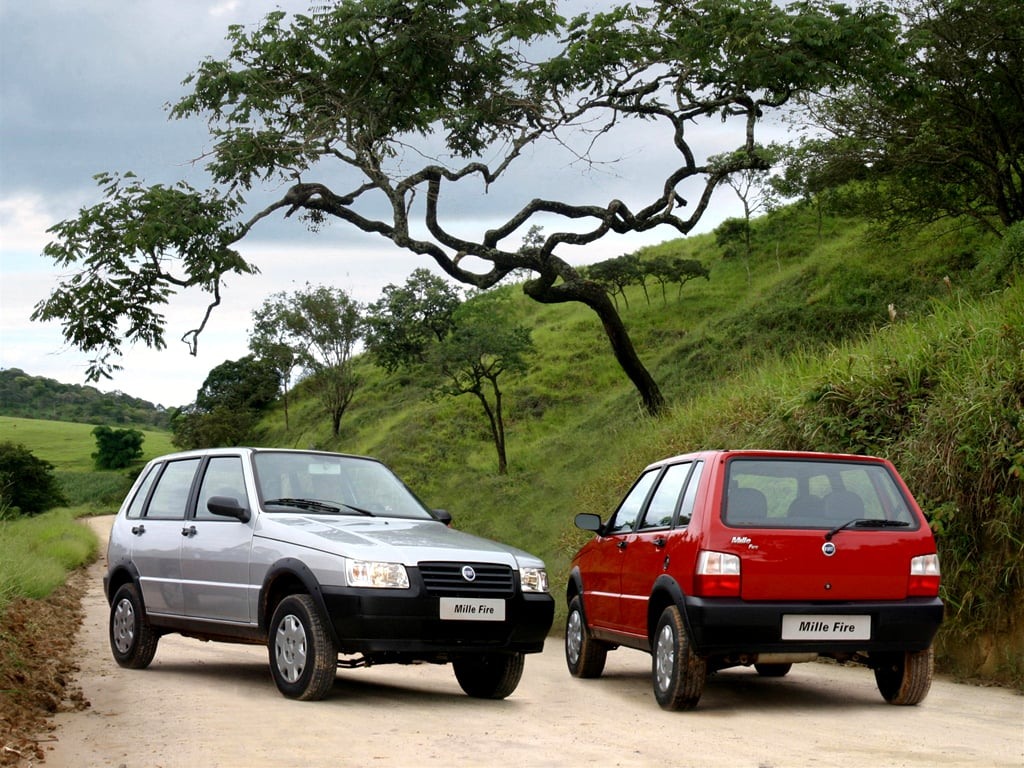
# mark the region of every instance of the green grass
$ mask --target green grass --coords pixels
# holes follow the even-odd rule
[[[0,521],[0,615],[5,610],[8,603],[17,597],[44,598],[66,580],[68,572],[95,559],[100,544],[94,533],[76,519],[79,511],[72,509],[59,509],[36,516]]]

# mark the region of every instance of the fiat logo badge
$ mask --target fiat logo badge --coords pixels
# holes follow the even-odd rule
[[[474,569],[470,565],[466,565],[462,567],[461,574],[465,581],[469,582],[473,582],[476,577],[476,573]]]
[[[822,551],[825,556],[830,557],[834,555],[836,551],[836,547],[834,543],[829,541],[822,544]]]

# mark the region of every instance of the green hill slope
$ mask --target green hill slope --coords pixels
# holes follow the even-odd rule
[[[768,219],[757,222],[755,248],[749,257],[723,258],[710,235],[665,243],[641,255],[669,252],[704,261],[712,276],[662,296],[656,287],[630,289],[619,307],[642,357],[673,405],[670,414],[657,420],[646,417],[632,388],[615,363],[596,317],[580,305],[535,305],[509,285],[538,349],[531,373],[505,383],[509,473],[500,477],[483,414],[473,399],[436,399],[414,378],[385,375],[362,360],[363,383],[342,423],[339,439],[331,439],[328,421],[299,387],[290,407],[291,429],[285,430],[282,412],[270,412],[264,423],[267,444],[340,450],[379,456],[394,467],[430,506],[451,510],[457,526],[532,550],[547,560],[556,592],[562,589],[570,557],[584,537],[571,526],[575,513],[586,510],[608,515],[645,462],[698,447],[770,447],[845,450],[889,455],[903,471],[939,530],[950,615],[943,636],[946,664],[1004,679],[1022,680],[1024,649],[1010,641],[1020,635],[1021,549],[1014,534],[982,541],[971,528],[1021,530],[1020,471],[1024,426],[1018,421],[1002,440],[1004,449],[986,456],[995,439],[986,425],[1024,410],[1024,365],[1020,353],[1022,291],[990,278],[1001,245],[969,228],[926,231],[898,240],[876,238],[860,221],[826,221],[820,232],[811,217],[790,212],[786,227]],[[970,496],[977,471],[989,478],[990,505]],[[974,389],[970,403],[961,395],[965,382],[984,382]],[[978,648],[983,635],[987,653],[973,657],[960,650]],[[984,583],[971,584],[971,572],[986,568]],[[958,442],[977,418],[970,446]],[[979,457],[973,465],[955,460],[966,452]],[[978,400],[992,403],[990,412],[973,406]]]

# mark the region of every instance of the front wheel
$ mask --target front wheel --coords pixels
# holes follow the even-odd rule
[[[510,695],[518,686],[524,669],[524,653],[502,654],[490,654],[470,655],[454,658],[452,663],[456,679],[465,693],[473,698],[492,699],[503,699]]]
[[[701,697],[707,675],[706,661],[695,653],[690,642],[680,610],[677,606],[673,605],[664,609],[657,625],[652,652],[652,677],[655,696],[661,708],[672,711],[693,709]]]
[[[332,687],[336,676],[337,652],[313,599],[308,595],[290,595],[279,603],[273,614],[268,641],[269,661],[273,678],[280,692],[286,697],[301,700],[318,700],[324,698]]]
[[[875,679],[879,692],[888,703],[896,705],[915,705],[921,702],[929,692],[934,670],[934,653],[930,646],[923,651],[885,654],[874,668]]]
[[[109,620],[109,637],[110,645],[115,661],[122,667],[136,669],[148,668],[156,653],[159,636],[152,628],[147,618],[137,586],[133,583],[126,583],[117,590],[111,605]]]
[[[582,678],[597,678],[602,674],[607,658],[608,646],[592,637],[587,626],[580,596],[576,595],[569,603],[565,635],[565,655],[567,666],[572,676]]]

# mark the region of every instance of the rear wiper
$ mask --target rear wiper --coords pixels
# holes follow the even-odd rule
[[[327,512],[337,514],[342,510],[337,506],[310,499],[296,498],[279,498],[265,501],[264,505],[270,505],[289,506],[321,512]]]
[[[825,534],[825,540],[828,541],[832,539],[834,535],[843,530],[851,527],[868,528],[903,527],[908,527],[911,523],[904,521],[886,519],[866,518],[856,518],[832,529]]]

